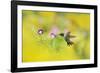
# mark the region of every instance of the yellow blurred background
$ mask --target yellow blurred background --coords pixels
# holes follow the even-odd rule
[[[88,13],[81,13],[63,12],[55,12],[37,11],[27,10],[23,10],[22,13],[22,27],[23,25],[22,34],[22,45],[23,43],[22,52],[22,62],[37,62],[54,61],[68,60],[72,60],[89,59],[90,57],[90,14]],[[65,29],[66,31],[70,31],[73,36],[74,34],[75,38],[71,40],[75,43],[71,45],[69,45],[67,44],[63,37],[59,36],[60,33],[64,33]],[[58,29],[57,30],[55,39],[50,36],[50,34],[53,29],[54,28]],[[43,30],[42,32],[44,33],[40,34],[39,35],[39,30],[41,29]]]

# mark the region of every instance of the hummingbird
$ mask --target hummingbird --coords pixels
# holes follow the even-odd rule
[[[71,32],[69,32],[65,33],[66,34],[62,33],[58,34],[63,37],[64,37],[64,39],[67,43],[69,45],[75,44],[71,41],[71,38],[75,38],[75,36],[71,35]]]

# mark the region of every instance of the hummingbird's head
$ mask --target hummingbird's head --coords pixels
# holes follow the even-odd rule
[[[64,33],[60,33],[59,35],[63,37],[64,37]]]

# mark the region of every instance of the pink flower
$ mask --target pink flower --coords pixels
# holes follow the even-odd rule
[[[42,35],[43,33],[43,29],[39,29],[38,32],[39,35]]]
[[[49,33],[51,38],[55,38],[59,31],[59,29],[58,28],[54,26],[50,31],[50,33]]]

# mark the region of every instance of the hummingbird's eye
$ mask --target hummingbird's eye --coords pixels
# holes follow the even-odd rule
[[[42,30],[44,29],[39,29],[38,32],[39,35],[42,35],[44,31]]]

